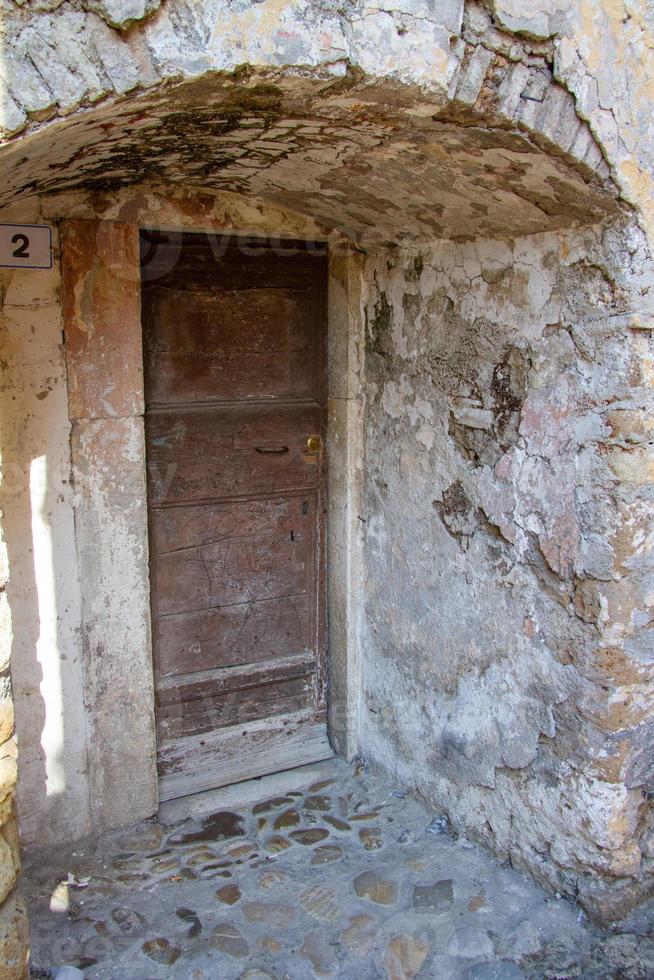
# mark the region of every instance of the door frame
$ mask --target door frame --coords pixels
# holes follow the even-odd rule
[[[351,760],[359,751],[361,688],[361,652],[360,648],[361,600],[360,586],[362,565],[363,455],[364,443],[361,377],[363,366],[365,334],[362,300],[362,255],[341,239],[324,239],[328,252],[326,373],[327,385],[326,418],[326,486],[327,514],[324,550],[325,573],[322,577],[326,591],[326,631],[328,731],[330,742],[336,753]],[[192,233],[266,238],[261,234],[254,235],[252,230],[199,228]],[[146,223],[139,226],[138,231],[179,232],[183,229]],[[272,239],[298,238],[281,233]],[[150,599],[150,580],[148,576],[148,603]]]
[[[363,256],[338,235],[327,236],[310,220],[261,205],[254,223],[252,202],[244,197],[239,209],[231,195],[227,206],[218,201],[212,214],[192,205],[190,194],[179,207],[174,197],[158,197],[158,208],[135,195],[134,204],[119,222],[90,213],[61,222],[65,344],[70,416],[73,427],[71,462],[77,497],[75,528],[77,551],[85,573],[81,578],[81,631],[85,638],[83,668],[88,740],[90,823],[99,830],[128,824],[155,813],[158,805],[146,499],[139,244],[139,229],[327,240],[329,254],[327,302],[327,525],[326,558],[328,682],[328,731],[333,750],[349,759],[358,752],[361,687],[360,645],[363,512],[363,429],[362,370],[364,353]],[[131,568],[129,651],[112,623],[125,620],[125,601],[114,598],[114,577],[123,566]],[[131,365],[127,376],[121,376],[120,365]],[[126,517],[126,498],[134,502]],[[115,332],[119,309],[120,331]],[[82,437],[88,429],[95,438]]]
[[[326,445],[328,466],[327,491],[328,504],[326,558],[327,618],[328,730],[332,748],[349,761],[358,753],[360,747],[362,688],[361,664],[363,543],[364,418],[363,374],[365,350],[365,318],[363,304],[363,255],[339,239],[329,246],[327,313],[327,376],[328,400]]]

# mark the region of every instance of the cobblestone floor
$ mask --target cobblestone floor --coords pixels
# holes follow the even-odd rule
[[[151,821],[51,855],[48,860],[33,855],[25,864],[25,889],[32,918],[33,977],[51,977],[62,964],[72,964],[97,980],[155,980],[172,977],[208,980],[333,977],[357,980],[420,978],[512,980],[522,977],[564,978],[654,978],[654,919],[642,911],[626,933],[599,932],[570,902],[544,893],[528,879],[449,831],[446,821],[378,775],[354,771],[339,759],[311,771],[285,775],[291,790],[238,807],[176,820],[185,804],[173,806],[173,822]]]

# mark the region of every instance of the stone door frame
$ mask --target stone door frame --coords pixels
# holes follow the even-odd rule
[[[81,609],[89,763],[90,819],[95,829],[110,829],[153,814],[158,807],[146,501],[142,345],[140,306],[139,229],[260,234],[298,237],[296,228],[243,227],[238,220],[218,227],[198,214],[179,216],[140,209],[126,221],[105,220],[103,215],[63,218],[60,225],[65,347],[75,503],[75,529],[82,592]],[[328,411],[327,434],[328,484],[327,588],[329,671],[329,732],[334,750],[350,759],[358,749],[360,682],[359,631],[360,610],[363,456],[363,419],[360,376],[363,356],[363,327],[360,256],[339,239],[330,243],[328,302]],[[128,577],[123,590],[115,587],[122,568]]]

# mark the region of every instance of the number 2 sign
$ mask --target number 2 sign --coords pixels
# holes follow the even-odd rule
[[[50,226],[44,225],[13,225],[0,223],[0,267],[35,269],[48,269],[52,267],[52,230]]]

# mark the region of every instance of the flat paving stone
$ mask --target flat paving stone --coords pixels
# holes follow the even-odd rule
[[[261,922],[280,929],[287,928],[294,920],[296,916],[296,912],[294,908],[288,906],[276,905],[270,905],[259,902],[246,902],[243,906],[243,913],[247,922]]]
[[[291,847],[290,841],[281,835],[272,835],[266,842],[264,846],[266,850],[272,853],[278,853]]]
[[[396,881],[384,878],[374,871],[365,871],[354,879],[353,883],[356,894],[362,898],[366,898],[379,905],[394,905],[398,898],[398,885]]]
[[[271,889],[278,885],[285,880],[286,876],[283,871],[274,869],[264,873],[259,880],[259,885],[262,889],[267,890]]]
[[[280,814],[275,820],[273,826],[275,830],[280,830],[299,826],[301,820],[300,815],[296,809],[289,809]]]
[[[331,815],[325,815],[324,819],[330,826],[339,831],[344,832],[348,832],[351,830],[351,826],[345,821]]]
[[[312,784],[308,788],[308,793],[317,793],[326,788],[336,783],[336,779],[325,779]]]
[[[311,846],[325,839],[329,836],[329,832],[323,828],[315,828],[296,831],[291,832],[289,836],[296,842],[306,846]]]
[[[336,966],[336,960],[333,952],[326,944],[324,939],[319,932],[311,932],[306,934],[303,943],[299,950],[299,954],[310,962],[316,976],[321,977],[329,977],[334,973]]]
[[[252,812],[255,815],[267,813],[285,806],[292,804],[293,800],[290,796],[285,796],[283,797],[276,797],[257,804],[253,807]]]
[[[173,834],[169,839],[169,843],[176,845],[201,842],[222,841],[245,834],[242,815],[231,812],[220,812],[205,819],[197,829],[191,829],[183,833]]]
[[[371,827],[369,828],[364,828],[359,830],[358,835],[365,849],[369,851],[378,850],[383,847],[383,837],[380,829],[376,827]]]
[[[182,950],[177,946],[170,943],[166,938],[160,937],[145,942],[142,946],[142,950],[150,959],[159,964],[170,966],[174,964],[182,954]]]
[[[476,912],[485,909],[487,906],[485,891],[482,891],[470,897],[467,906],[469,912]]]
[[[257,846],[249,841],[241,844],[234,844],[229,846],[225,849],[225,853],[232,859],[237,860],[253,853],[257,850]]]
[[[340,933],[338,939],[345,949],[356,957],[364,957],[369,953],[375,940],[377,920],[374,916],[363,914],[352,916],[349,920],[348,926]]]
[[[432,913],[439,914],[447,911],[452,907],[454,899],[452,878],[438,881],[430,885],[419,885],[414,888],[413,895],[413,906],[416,911],[422,913]]]
[[[304,810],[313,810],[321,812],[329,812],[331,805],[331,800],[329,797],[322,795],[313,795],[306,797],[304,803]]]
[[[249,945],[240,932],[232,923],[225,921],[218,924],[213,930],[211,936],[211,944],[216,948],[222,952],[233,958],[240,959],[245,959],[250,954],[250,949]]]
[[[640,909],[622,930],[599,931],[570,903],[540,890],[531,880],[454,834],[448,822],[375,770],[359,763],[359,773],[337,758],[303,781],[299,770],[295,789],[285,773],[282,794],[262,779],[259,799],[252,792],[241,806],[234,803],[233,787],[221,807],[217,790],[215,812],[184,810],[178,803],[167,823],[152,820],[98,838],[25,855],[23,888],[30,912],[33,979],[51,978],[64,963],[81,970],[85,980],[297,980],[333,976],[343,980],[531,980],[598,980],[654,977],[654,909]],[[437,824],[439,833],[424,832]]]
[[[430,949],[428,944],[416,936],[401,934],[390,940],[383,962],[389,980],[406,980],[416,976],[428,956]]]
[[[342,849],[335,845],[324,845],[315,848],[311,856],[311,865],[318,865],[332,862],[341,858],[343,853]]]
[[[235,883],[221,887],[216,893],[216,898],[221,902],[228,905],[233,905],[241,899],[242,895],[240,888]]]
[[[320,921],[327,922],[335,922],[339,918],[340,910],[336,900],[336,894],[334,889],[320,885],[316,885],[303,892],[300,897],[300,903],[305,912],[310,916]]]
[[[143,915],[128,908],[118,907],[111,910],[111,918],[118,927],[121,932],[128,936],[135,935],[142,935],[147,926],[147,919]]]

